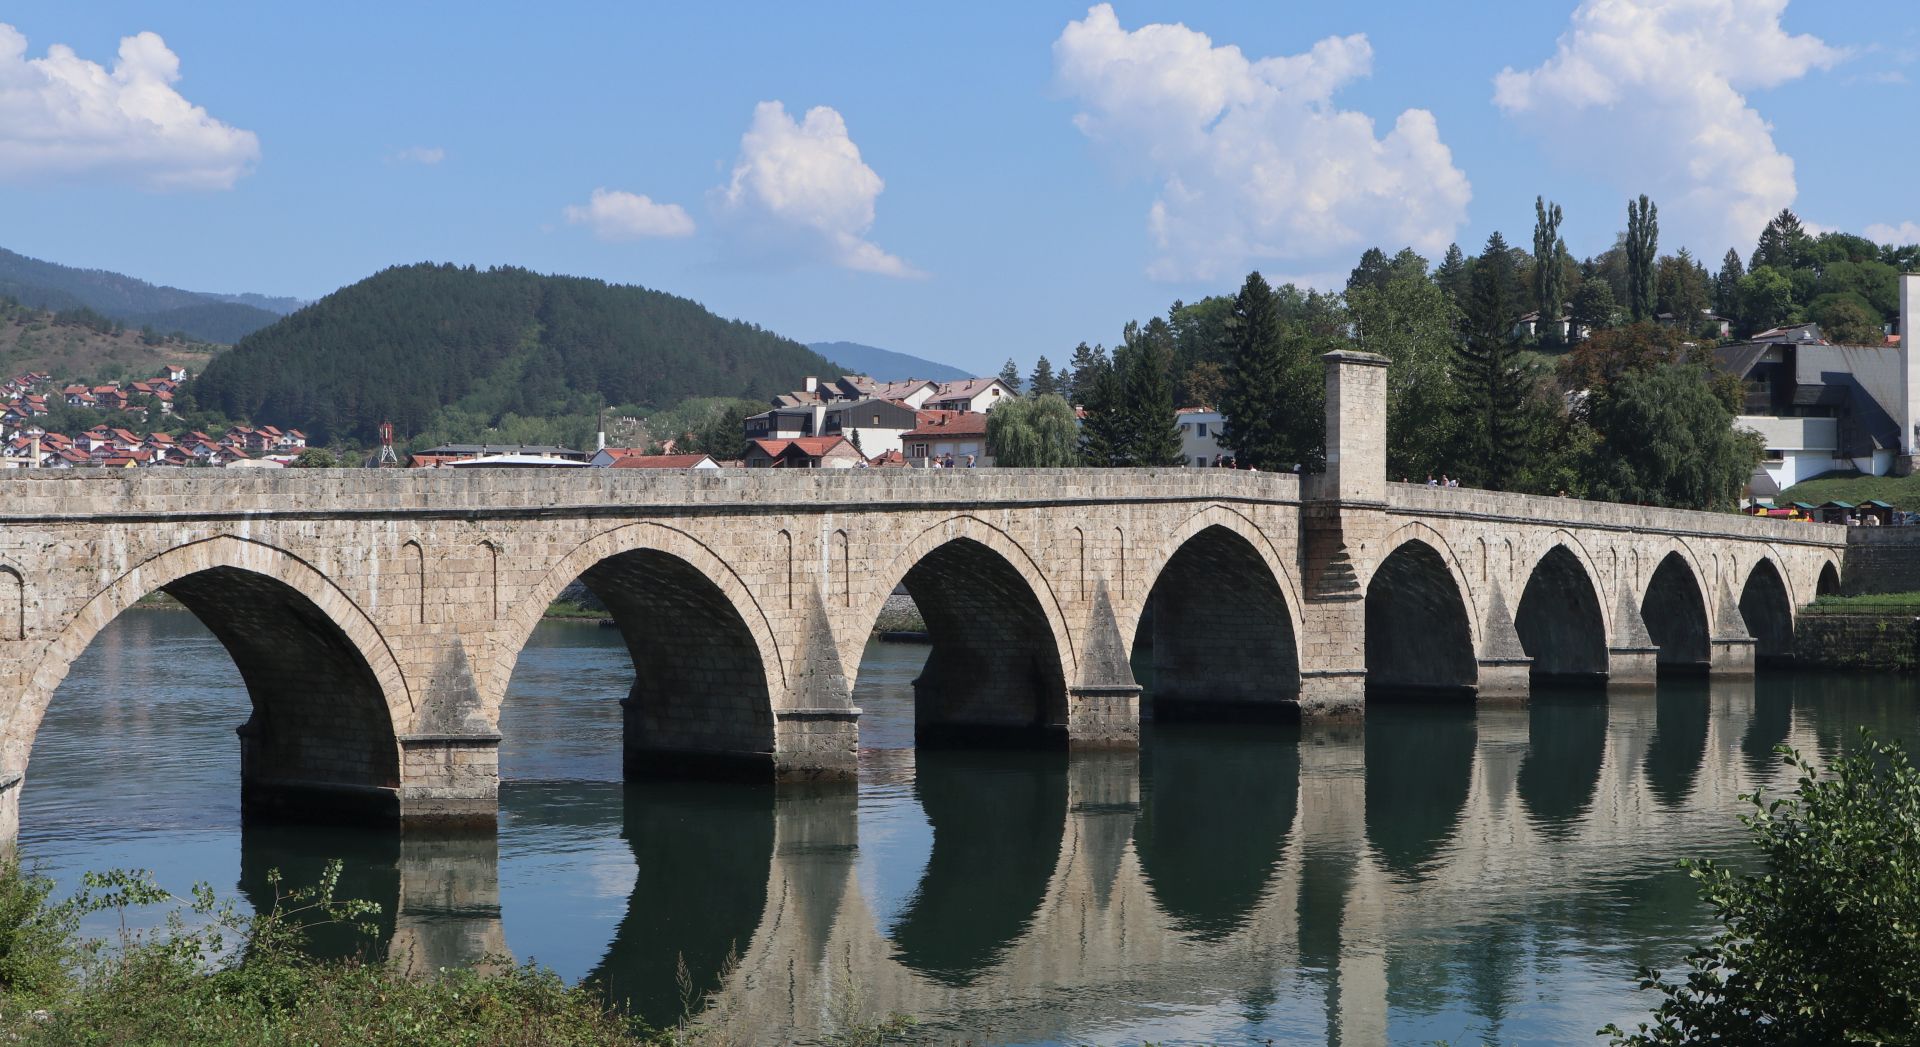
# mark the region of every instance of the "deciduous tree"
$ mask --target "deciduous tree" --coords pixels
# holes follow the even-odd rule
[[[1628,309],[1631,317],[1635,322],[1653,319],[1656,312],[1656,290],[1655,271],[1658,241],[1657,208],[1644,193],[1636,201],[1628,201],[1628,222],[1625,243],[1628,283]]]
[[[1835,759],[1825,773],[1791,749],[1779,748],[1799,778],[1794,794],[1775,800],[1756,789],[1742,818],[1756,867],[1698,859],[1685,864],[1722,928],[1709,943],[1687,955],[1682,977],[1644,970],[1643,985],[1662,996],[1652,1020],[1630,1034],[1612,1025],[1602,1030],[1616,1047],[1723,1044],[1829,1045],[1848,1044],[1912,1045],[1920,1041],[1920,776],[1903,749],[1864,737],[1861,745]]]
[[[1734,428],[1732,410],[1715,389],[1704,367],[1689,364],[1628,371],[1593,396],[1587,417],[1596,437],[1583,470],[1592,496],[1607,500],[1696,509],[1727,509],[1734,506],[1763,450],[1758,434]]]
[[[1030,395],[998,405],[987,417],[987,444],[997,466],[1014,467],[1067,467],[1082,463],[1073,409],[1060,395],[1051,392]]]

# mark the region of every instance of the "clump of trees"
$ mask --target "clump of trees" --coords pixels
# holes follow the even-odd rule
[[[1730,507],[1761,453],[1756,441],[1731,429],[1741,404],[1737,382],[1711,368],[1713,344],[1782,323],[1815,319],[1834,341],[1880,343],[1882,324],[1897,312],[1897,273],[1920,265],[1920,246],[1883,246],[1846,234],[1807,235],[1790,211],[1774,219],[1747,262],[1732,249],[1714,274],[1687,249],[1661,254],[1658,205],[1641,195],[1628,202],[1625,227],[1609,250],[1578,261],[1566,250],[1560,205],[1536,197],[1531,251],[1495,232],[1476,255],[1452,244],[1436,266],[1412,250],[1366,250],[1339,294],[1272,285],[1251,273],[1236,293],[1173,303],[1165,316],[1127,325],[1118,348],[1079,344],[1067,368],[1039,360],[1028,382],[1033,391],[1057,391],[1083,410],[1082,458],[1095,466],[1151,465],[1178,459],[1173,405],[1215,407],[1227,417],[1219,449],[1260,470],[1316,469],[1324,458],[1322,354],[1353,348],[1388,357],[1388,470],[1395,477],[1451,476],[1473,486],[1537,493],[1562,493],[1688,508]]]
[[[1863,735],[1861,746],[1839,757],[1825,775],[1791,748],[1777,749],[1800,775],[1794,794],[1776,799],[1753,793],[1750,811],[1741,817],[1760,867],[1750,872],[1707,860],[1684,863],[1723,929],[1685,958],[1683,975],[1644,971],[1643,986],[1662,996],[1651,1020],[1629,1033],[1611,1025],[1600,1031],[1617,1047],[1739,1043],[1791,1045],[1920,1044],[1920,777],[1904,750]]]

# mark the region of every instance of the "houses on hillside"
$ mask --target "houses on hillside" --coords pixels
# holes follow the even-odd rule
[[[1018,395],[996,376],[945,382],[914,379],[882,383],[863,376],[844,376],[824,381],[809,377],[802,389],[774,396],[772,409],[745,419],[743,436],[750,442],[835,436],[844,438],[871,464],[885,464],[894,452],[904,452],[906,435],[926,425],[933,416],[960,414],[983,414]],[[778,456],[762,453],[748,456],[770,467]]]

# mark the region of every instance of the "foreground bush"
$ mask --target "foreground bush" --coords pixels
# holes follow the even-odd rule
[[[71,901],[48,905],[51,881],[0,867],[0,1040],[25,1044],[334,1045],[624,1045],[645,1042],[624,1019],[607,1011],[597,995],[531,966],[492,971],[454,970],[426,980],[407,980],[385,961],[313,959],[302,947],[308,930],[327,923],[355,923],[374,913],[373,905],[333,898],[340,866],[333,862],[320,885],[279,895],[272,912],[245,917],[201,886],[190,900],[174,899],[143,877],[119,873],[87,876],[87,890]],[[77,939],[77,927],[83,914],[179,901],[203,925],[191,930],[178,912],[160,933],[124,936],[116,949]]]
[[[1687,976],[1676,981],[1650,970],[1643,985],[1664,996],[1651,1021],[1630,1034],[1611,1026],[1602,1030],[1617,1045],[1762,1044],[1776,1045],[1920,1044],[1920,777],[1902,749],[1875,742],[1863,732],[1864,745],[1838,759],[1824,781],[1797,752],[1779,749],[1801,775],[1794,795],[1769,802],[1758,793],[1750,797],[1754,810],[1741,818],[1767,866],[1754,874],[1737,873],[1708,860],[1686,863],[1725,929],[1687,958]]]

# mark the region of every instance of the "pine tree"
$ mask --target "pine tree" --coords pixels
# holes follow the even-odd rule
[[[1736,317],[1739,313],[1739,288],[1741,279],[1745,276],[1745,269],[1737,250],[1729,248],[1723,260],[1722,267],[1714,279],[1713,292],[1714,301],[1713,306],[1717,314],[1726,318]]]
[[[1057,394],[1060,390],[1050,361],[1043,354],[1037,361],[1028,382],[1028,395],[1035,396]]]
[[[1154,317],[1143,331],[1135,332],[1130,324],[1123,392],[1129,454],[1127,464],[1138,466],[1168,466],[1182,464],[1183,456],[1169,370],[1172,360],[1171,330],[1163,320]]]
[[[1450,244],[1440,265],[1434,273],[1434,280],[1448,295],[1456,309],[1464,315],[1470,296],[1470,266],[1457,243]]]
[[[999,380],[1007,387],[1010,392],[1017,394],[1021,392],[1021,378],[1018,366],[1013,359],[1009,358],[1005,363],[998,376]]]
[[[1088,464],[1097,467],[1111,467],[1128,463],[1132,452],[1124,418],[1124,390],[1115,365],[1103,355],[1076,370],[1081,386],[1081,407],[1085,414],[1080,430],[1082,454]]]
[[[1467,321],[1467,337],[1458,350],[1458,379],[1467,420],[1463,427],[1466,458],[1460,470],[1477,485],[1503,490],[1522,469],[1525,446],[1525,405],[1530,378],[1517,362],[1513,333],[1521,299],[1513,258],[1501,234],[1494,232],[1472,269],[1472,295]]]
[[[1241,463],[1273,471],[1293,461],[1288,435],[1276,415],[1286,377],[1281,342],[1283,334],[1273,292],[1259,272],[1250,273],[1236,297],[1229,329],[1232,343],[1226,391],[1222,397],[1223,446],[1234,449]]]
[[[1557,204],[1547,204],[1542,197],[1536,196],[1536,223],[1534,234],[1533,304],[1539,315],[1537,330],[1551,330],[1562,314],[1566,298],[1563,264],[1566,253],[1565,244],[1558,231],[1562,221],[1562,208]]]
[[[1089,345],[1083,341],[1075,349],[1071,359],[1070,382],[1064,384],[1069,393],[1068,398],[1071,403],[1084,406],[1092,391],[1100,370],[1108,365],[1106,353],[1102,347]]]
[[[1658,236],[1657,207],[1642,193],[1637,202],[1629,200],[1628,225],[1625,242],[1628,269],[1629,309],[1632,320],[1638,322],[1652,320],[1656,313],[1656,268]]]
[[[1813,244],[1798,217],[1789,209],[1784,209],[1767,224],[1760,237],[1752,258],[1750,269],[1757,269],[1764,266],[1773,268],[1784,273],[1791,269],[1808,267],[1807,255]]]

